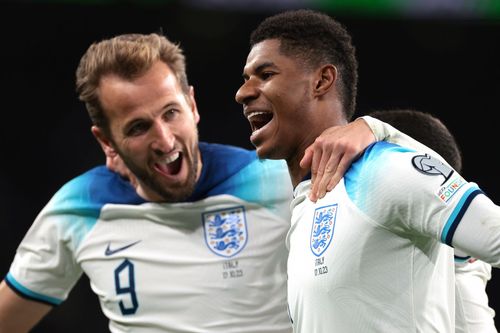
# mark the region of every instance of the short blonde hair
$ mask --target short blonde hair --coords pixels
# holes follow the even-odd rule
[[[126,34],[103,40],[92,44],[82,57],[76,71],[76,90],[79,95],[79,99],[84,102],[93,124],[101,128],[109,135],[109,124],[100,104],[97,91],[102,77],[109,74],[114,74],[126,79],[133,79],[145,73],[155,62],[159,60],[167,64],[177,78],[184,93],[189,95],[189,85],[187,80],[185,59],[182,49],[162,35],[153,33],[151,34]]]

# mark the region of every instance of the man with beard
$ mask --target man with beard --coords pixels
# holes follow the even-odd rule
[[[286,309],[286,252],[284,240],[290,221],[289,206],[292,188],[284,162],[259,160],[254,151],[198,141],[197,124],[200,118],[194,96],[194,89],[188,84],[182,50],[163,36],[131,34],[119,36],[91,45],[80,61],[76,74],[77,90],[93,122],[92,132],[110,160],[120,157],[131,172],[133,184],[101,165],[75,178],[63,186],[41,211],[20,245],[10,269],[0,287],[0,332],[27,332],[53,307],[62,303],[82,274],[86,274],[109,322],[110,332],[252,332],[273,333],[292,332]],[[367,145],[374,137],[364,123],[359,121]]]
[[[274,333],[291,332],[286,303],[286,250],[284,240],[290,224],[289,204],[293,193],[285,162],[259,159],[255,152],[229,146],[198,141],[197,125],[200,118],[194,96],[194,89],[188,84],[182,50],[163,36],[131,34],[119,36],[93,44],[82,57],[77,72],[77,90],[93,122],[92,131],[112,165],[120,158],[124,162],[132,183],[103,166],[91,170],[65,184],[43,209],[20,245],[9,272],[0,286],[0,332],[27,332],[53,307],[63,302],[82,273],[87,275],[107,317],[111,332],[251,332]],[[325,187],[335,185],[330,180],[338,164],[340,175],[357,153],[374,140],[373,135],[362,119],[347,127],[357,132],[358,141],[344,140],[338,131],[318,140],[307,155],[321,195]]]

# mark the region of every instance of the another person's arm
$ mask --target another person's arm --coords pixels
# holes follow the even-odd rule
[[[317,138],[314,143],[307,148],[300,164],[302,168],[311,170],[311,176],[312,186],[309,198],[313,201],[323,197],[327,192],[332,190],[344,175],[347,170],[355,159],[371,144],[376,141],[371,129],[363,119],[358,119],[344,126],[335,126],[327,129]]]
[[[415,140],[386,123],[372,117],[364,116],[344,126],[334,126],[324,131],[306,150],[301,163],[302,168],[311,170],[312,187],[310,197],[312,201],[322,198],[326,192],[331,191],[344,175],[351,164],[368,146],[376,141],[386,141],[406,146],[421,151],[430,152],[439,157],[433,150]],[[111,170],[130,180],[135,187],[136,184],[135,178],[130,172],[116,152],[106,152],[106,165]]]
[[[343,126],[334,126],[324,131],[306,151],[301,163],[301,167],[306,169],[311,168],[311,179],[313,185],[311,191],[310,198],[313,202],[324,196],[326,192],[331,191],[343,176],[352,163],[368,146],[376,141],[386,141],[408,147],[416,150],[430,153],[443,160],[441,156],[428,147],[390,125],[373,117],[367,116],[363,116]]]
[[[434,151],[434,150],[414,139],[408,135],[400,131],[389,124],[373,117],[369,116],[360,117],[367,123],[376,139],[376,141],[385,141],[393,143],[413,149],[417,151],[425,152],[433,154],[433,156],[439,157],[443,160],[441,156]]]
[[[0,333],[14,333],[29,332],[53,307],[39,302],[32,301],[19,296],[7,285],[5,281],[0,282]]]

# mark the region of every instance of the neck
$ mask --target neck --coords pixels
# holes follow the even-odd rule
[[[293,187],[296,187],[311,171],[310,167],[304,168],[300,167],[300,162],[304,156],[307,148],[314,144],[316,139],[320,136],[323,138],[323,145],[330,147],[332,147],[336,138],[332,135],[325,133],[326,130],[336,126],[342,126],[348,124],[344,117],[338,117],[340,118],[335,118],[331,121],[326,120],[309,128],[316,128],[308,132],[301,145],[296,149],[295,153],[290,156],[286,160]],[[326,156],[315,156],[317,157],[328,158],[333,155],[337,155],[344,152],[338,150],[330,151],[330,155]],[[324,149],[320,149],[321,154],[325,153]],[[317,148],[321,148],[319,145]]]
[[[306,169],[300,167],[300,162],[305,153],[305,149],[304,149],[300,151],[300,153],[296,157],[292,157],[286,160],[290,176],[293,186],[294,187],[296,187],[310,172],[310,168],[306,168]]]

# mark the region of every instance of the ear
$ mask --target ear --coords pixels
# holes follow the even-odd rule
[[[99,143],[103,151],[108,158],[113,158],[117,156],[118,154],[114,148],[113,144],[109,138],[104,134],[103,130],[99,127],[94,125],[93,127],[92,125],[91,131],[94,136]]]
[[[318,69],[317,74],[317,79],[315,83],[314,92],[314,96],[321,96],[327,93],[334,85],[337,78],[337,69],[333,64],[329,64],[323,66]]]
[[[198,124],[200,120],[200,118],[197,107],[195,99],[194,88],[193,86],[190,86],[189,95],[189,100],[196,124]]]

